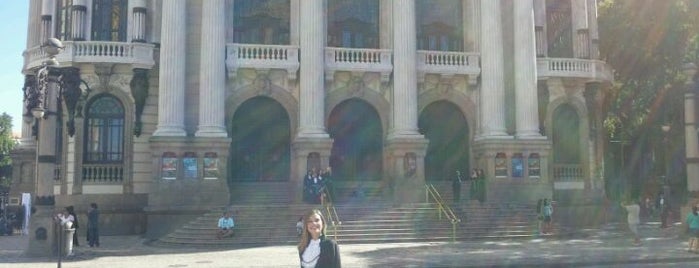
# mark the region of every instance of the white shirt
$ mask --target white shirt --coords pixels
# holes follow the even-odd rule
[[[317,240],[311,240],[308,246],[304,251],[302,255],[301,266],[305,268],[313,268],[316,266],[320,253],[320,239],[315,239]]]
[[[628,212],[627,217],[628,224],[638,224],[640,223],[639,216],[640,212],[640,208],[638,204],[630,204],[632,205],[628,205],[624,206],[627,211]]]

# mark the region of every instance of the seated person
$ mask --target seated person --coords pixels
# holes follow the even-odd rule
[[[222,216],[218,221],[218,227],[219,229],[217,233],[217,239],[221,239],[225,237],[229,237],[234,235],[233,229],[234,225],[234,221],[231,215],[231,212],[227,211],[225,211]]]

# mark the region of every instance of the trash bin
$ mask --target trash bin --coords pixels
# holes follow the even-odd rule
[[[67,222],[64,227],[63,229],[63,233],[64,245],[63,252],[65,256],[71,256],[73,253],[73,238],[75,230],[72,226],[72,222]]]

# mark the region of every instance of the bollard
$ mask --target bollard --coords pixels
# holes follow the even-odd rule
[[[64,244],[63,253],[67,256],[72,256],[73,252],[73,237],[75,230],[72,226],[72,222],[66,222],[64,230],[63,228],[64,235],[63,240],[64,238]]]

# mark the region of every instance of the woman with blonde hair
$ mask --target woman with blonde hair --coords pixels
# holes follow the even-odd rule
[[[303,229],[298,247],[301,267],[306,268],[310,268],[341,267],[339,248],[336,242],[325,235],[326,226],[326,222],[322,214],[319,210],[315,209],[303,216]]]

